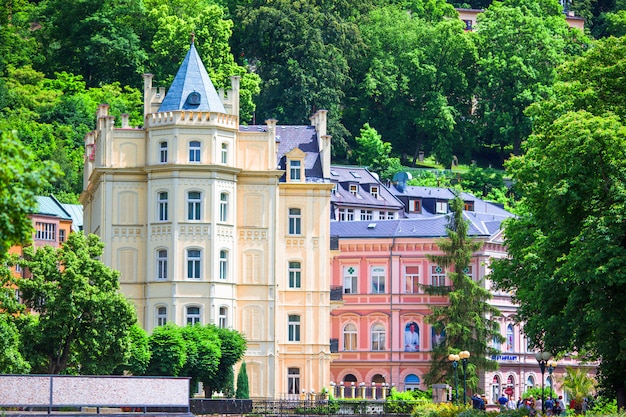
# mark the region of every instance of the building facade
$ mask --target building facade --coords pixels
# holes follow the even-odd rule
[[[122,117],[121,127],[116,127],[106,105],[99,107],[96,130],[85,137],[84,191],[80,197],[85,209],[85,231],[98,234],[106,244],[103,262],[121,271],[121,290],[135,303],[140,323],[147,331],[164,324],[212,324],[241,331],[249,343],[245,357],[252,398],[298,397],[302,388],[321,390],[330,377],[330,335],[328,319],[330,311],[329,244],[330,191],[330,138],[326,133],[326,111],[319,111],[311,117],[311,126],[279,126],[274,119],[258,126],[239,126],[239,77],[232,77],[229,92],[216,91],[193,44],[168,90],[153,87],[151,74],[144,75],[144,127],[128,127],[127,117]]]

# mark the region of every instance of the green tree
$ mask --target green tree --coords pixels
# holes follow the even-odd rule
[[[115,372],[117,374],[122,374],[126,372],[134,376],[145,375],[151,358],[151,354],[149,346],[149,338],[147,332],[137,324],[134,324],[130,329],[130,351],[129,356],[126,362],[118,367]]]
[[[581,411],[584,398],[589,399],[594,392],[595,382],[593,378],[589,376],[590,368],[575,368],[570,366],[566,368],[566,372],[562,380],[562,386],[569,398],[574,400],[576,409]]]
[[[224,380],[225,380],[224,385],[222,392],[225,398],[233,398],[235,395],[235,377],[233,367],[226,368],[226,374]]]
[[[401,165],[398,158],[392,158],[390,155],[392,148],[390,142],[383,142],[382,138],[375,129],[366,123],[360,131],[360,135],[356,139],[357,146],[354,150],[354,156],[359,165],[366,166],[369,170],[377,173],[383,178],[391,178],[395,172],[401,171]]]
[[[228,372],[232,372],[233,366],[241,360],[245,353],[247,344],[242,334],[235,330],[223,328],[218,328],[217,330],[220,342],[221,356],[217,373],[213,381],[205,383],[205,389],[210,386],[215,391],[227,391],[229,388]]]
[[[15,244],[26,244],[31,241],[33,228],[29,215],[36,209],[36,201],[35,197],[41,189],[58,174],[58,170],[54,164],[43,162],[36,162],[29,151],[22,145],[14,133],[0,130],[0,261],[3,262],[9,248]]]
[[[179,330],[185,340],[186,352],[186,361],[180,375],[190,377],[194,387],[199,381],[203,384],[206,398],[211,398],[213,392],[212,387],[218,372],[218,368],[222,355],[218,333],[216,327],[212,325],[203,326],[199,325],[179,327]]]
[[[186,342],[177,326],[169,323],[155,328],[149,338],[149,342],[151,357],[146,373],[147,375],[178,376],[185,365],[187,360],[187,351]]]
[[[105,266],[98,258],[102,255],[103,244],[97,236],[73,232],[59,249],[49,246],[24,248],[20,265],[29,272],[29,278],[16,278],[14,282],[19,290],[23,304],[35,314],[19,315],[17,319],[23,340],[22,345],[23,353],[31,365],[33,372],[54,374],[70,372],[84,374],[110,374],[118,366],[127,360],[130,343],[130,330],[136,319],[134,307],[119,291],[119,273]]]
[[[439,332],[445,331],[445,338],[443,343],[433,349],[431,368],[425,378],[428,385],[439,382],[446,378],[450,380],[448,355],[465,349],[470,352],[468,371],[468,386],[476,388],[478,384],[477,370],[496,369],[497,363],[487,358],[497,352],[488,345],[494,339],[502,339],[496,322],[491,319],[500,315],[499,310],[488,303],[491,293],[466,273],[471,263],[472,256],[482,247],[482,243],[468,236],[469,223],[463,216],[464,203],[460,196],[460,190],[455,190],[456,197],[450,203],[451,212],[446,230],[447,238],[438,241],[438,246],[443,254],[427,256],[430,261],[449,271],[448,276],[451,282],[451,287],[427,287],[426,292],[433,294],[442,293],[447,294],[449,301],[448,305],[431,307],[431,314],[425,319]]]
[[[529,111],[535,121],[534,132],[527,142],[526,155],[512,159],[508,166],[516,185],[516,190],[522,198],[518,217],[508,222],[505,231],[509,258],[494,262],[492,279],[502,289],[514,291],[514,300],[519,305],[517,316],[522,321],[531,345],[556,354],[576,351],[584,358],[600,360],[598,380],[606,397],[617,398],[619,408],[626,408],[626,325],[620,317],[626,302],[626,279],[624,272],[626,221],[624,214],[626,195],[624,185],[626,174],[626,128],[624,121],[626,96],[623,89],[614,88],[623,84],[626,61],[626,39],[608,38],[599,42],[581,58],[562,67],[560,71],[561,82],[555,87],[555,99],[534,105]]]
[[[249,399],[249,384],[246,367],[246,363],[242,361],[242,363],[237,376],[237,383],[236,398],[241,399]]]

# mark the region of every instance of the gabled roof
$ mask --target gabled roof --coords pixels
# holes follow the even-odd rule
[[[36,214],[47,216],[56,217],[65,220],[72,220],[71,216],[57,199],[52,196],[36,196],[37,205]]]
[[[361,207],[391,209],[401,209],[404,207],[403,203],[394,196],[380,181],[375,175],[365,168],[352,166],[331,166],[330,177],[331,181],[342,185],[331,195],[331,200],[337,207]],[[349,190],[349,184],[359,184],[357,195],[352,194]],[[377,186],[379,197],[375,198],[370,191],[370,186]]]
[[[188,110],[207,111],[221,113],[226,113],[225,109],[193,43],[192,43],[189,50],[180,67],[158,111],[163,112],[167,111]]]

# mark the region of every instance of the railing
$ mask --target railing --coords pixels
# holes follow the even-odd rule
[[[330,290],[330,300],[333,301],[342,301],[343,299],[343,286],[332,286]]]
[[[265,416],[284,415],[339,415],[343,416],[356,415],[390,415],[399,416],[410,415],[413,409],[416,405],[418,401],[392,401],[359,399],[346,399],[342,400],[336,399],[325,399],[321,396],[317,396],[313,399],[301,400],[281,400],[253,401],[253,407],[252,414]]]

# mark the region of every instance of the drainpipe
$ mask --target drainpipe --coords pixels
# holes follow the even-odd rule
[[[396,235],[394,231],[394,235],[392,238],[392,243],[390,248],[389,261],[389,271],[390,281],[389,285],[390,295],[389,299],[390,311],[389,329],[390,337],[390,351],[389,374],[389,388],[390,390],[392,385],[393,359],[393,336],[394,332],[393,331],[394,327],[393,322],[393,286],[392,282],[393,272],[393,250],[395,245]]]

